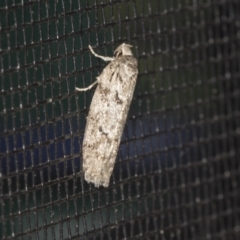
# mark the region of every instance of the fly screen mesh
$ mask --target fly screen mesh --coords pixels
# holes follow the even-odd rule
[[[0,204],[0,239],[161,239],[165,240],[196,239],[240,239],[240,47],[240,1],[235,0],[27,0],[0,0]],[[85,181],[82,169],[82,142],[91,101],[96,87],[84,93],[74,89],[90,86],[107,64],[92,55],[88,48],[90,44],[96,52],[105,56],[113,56],[113,51],[122,43],[130,43],[138,62],[139,76],[109,186],[97,188]]]

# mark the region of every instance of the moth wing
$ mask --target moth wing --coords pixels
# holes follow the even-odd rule
[[[123,130],[132,98],[136,82],[138,72],[137,67],[137,60],[132,56],[121,56],[108,64],[98,78],[98,86],[93,97],[88,116],[83,145],[83,169],[85,173],[85,180],[93,183],[97,186],[102,185],[106,187],[108,186],[117,154]]]

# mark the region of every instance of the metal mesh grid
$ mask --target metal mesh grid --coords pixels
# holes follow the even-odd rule
[[[140,0],[134,1],[112,0],[52,0],[46,1],[8,0],[0,1],[0,79],[1,89],[0,114],[0,239],[205,239],[240,239],[240,199],[239,188],[240,166],[239,162],[240,150],[240,67],[239,63],[240,25],[240,2],[236,0]],[[89,86],[106,64],[91,55],[87,47],[90,43],[101,55],[112,56],[113,50],[123,42],[131,43],[139,62],[139,75],[136,89],[109,188],[97,188],[85,182],[81,170],[81,145],[88,110],[94,90],[84,93],[75,92],[75,87]]]

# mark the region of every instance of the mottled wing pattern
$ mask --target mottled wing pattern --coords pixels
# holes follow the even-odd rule
[[[132,98],[138,73],[137,66],[137,60],[132,56],[121,56],[108,64],[98,78],[98,86],[93,97],[88,116],[86,130],[85,130],[83,146],[83,168],[85,175],[85,180],[93,183],[97,186],[102,185],[106,187],[108,186],[117,154],[123,130]]]

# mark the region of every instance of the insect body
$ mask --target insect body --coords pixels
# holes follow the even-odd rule
[[[123,43],[115,50],[113,58],[109,57],[100,56],[94,52],[90,46],[89,47],[93,55],[111,63],[106,66],[93,84],[86,88],[75,88],[79,91],[85,91],[91,89],[96,83],[98,86],[93,97],[88,115],[82,150],[83,154],[83,168],[85,180],[92,183],[96,186],[101,186],[108,187],[116,158],[123,130],[132,99],[138,73],[137,62],[130,49],[131,45],[125,44]]]

